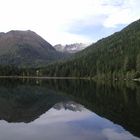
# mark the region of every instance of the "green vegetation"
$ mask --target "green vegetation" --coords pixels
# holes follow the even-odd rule
[[[106,38],[100,40],[86,49],[76,54],[75,58],[72,59],[66,62],[59,62],[55,64],[50,65],[41,71],[43,75],[56,76],[65,76],[88,77],[92,77],[100,79],[126,79],[139,78],[140,76],[140,20],[138,20],[122,30],[122,31],[116,33]]]
[[[93,44],[84,50],[80,52],[75,54],[75,56],[66,61],[62,60],[48,65],[46,67],[42,67],[38,64],[40,63],[37,63],[38,67],[40,66],[38,69],[30,68],[25,67],[21,69],[11,66],[13,65],[3,66],[3,64],[0,68],[0,75],[14,75],[33,76],[31,75],[38,76],[47,76],[68,77],[86,77],[98,79],[111,79],[109,80],[116,79],[114,80],[123,79],[139,79],[140,77],[140,20],[138,20],[125,28],[121,31],[114,34],[106,38],[104,38]],[[35,61],[30,61],[34,64]],[[31,66],[33,65],[30,62]],[[29,59],[30,60],[28,56],[27,59]],[[33,60],[32,56],[31,59]],[[24,60],[23,63],[24,65]]]

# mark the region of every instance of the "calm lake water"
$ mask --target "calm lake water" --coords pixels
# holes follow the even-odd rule
[[[0,140],[140,140],[140,87],[139,83],[108,83],[110,82],[102,83],[96,83],[92,81],[84,80],[35,80],[23,79],[19,80],[13,79],[0,79]]]

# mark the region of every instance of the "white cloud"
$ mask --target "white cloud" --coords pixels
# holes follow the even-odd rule
[[[83,42],[87,42],[91,41],[87,36],[81,35],[69,33],[67,29],[70,28],[72,24],[76,21],[86,21],[84,22],[87,26],[89,24],[93,24],[93,26],[99,21],[98,17],[101,17],[101,15],[105,15],[107,17],[103,20],[100,20],[105,28],[111,27],[115,27],[120,24],[128,24],[136,19],[140,18],[140,7],[139,9],[140,1],[138,0],[114,0],[112,3],[112,0],[0,0],[0,31],[6,32],[13,29],[24,30],[28,29],[33,30],[38,33],[52,44],[61,43]],[[96,16],[98,21],[96,23]]]
[[[140,18],[140,14],[139,16],[140,10],[138,6],[140,5],[140,1],[136,0],[123,0],[123,3],[118,4],[118,6],[117,6],[114,4],[113,3],[109,5],[105,6],[104,12],[105,10],[106,15],[108,15],[108,17],[104,22],[104,26],[107,27],[114,27],[120,24],[128,24]]]
[[[105,137],[109,140],[123,140],[121,139],[126,140],[133,140],[131,139],[135,140],[139,140],[140,139],[134,136],[128,132],[127,131],[119,132],[116,131],[110,128],[107,128],[102,131],[102,132]]]

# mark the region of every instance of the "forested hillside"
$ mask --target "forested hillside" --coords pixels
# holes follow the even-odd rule
[[[109,78],[110,79],[116,79],[120,78],[125,79],[125,78],[129,79],[136,78],[140,77],[140,20],[139,20],[135,22],[134,22],[125,28],[121,31],[114,34],[106,38],[104,38],[93,44],[84,50],[76,54],[75,58],[72,59],[66,62],[59,62],[52,65],[50,65],[44,69],[40,69],[40,73],[41,75],[52,76],[64,76],[68,77],[72,76],[81,77],[95,77],[101,79]]]
[[[87,77],[101,79],[129,79],[140,78],[140,20],[139,20],[135,22],[134,22],[125,28],[121,31],[114,34],[106,38],[104,38],[93,44],[87,48],[82,51],[77,53],[72,57],[68,60],[62,60],[51,64],[44,67],[36,68],[32,67],[28,67],[20,68],[15,65],[13,66],[9,65],[7,66],[1,65],[0,68],[0,75],[15,75],[32,76],[30,75],[37,76],[47,76],[68,77]],[[34,63],[33,60],[31,64],[31,66],[35,64]]]

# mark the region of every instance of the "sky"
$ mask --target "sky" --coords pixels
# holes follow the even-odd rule
[[[30,30],[34,31],[45,39],[53,45],[58,44],[69,44],[78,42],[85,43],[92,43],[117,31],[119,31],[125,27],[132,22],[140,18],[140,0],[0,0],[0,32],[7,32],[11,30]]]

